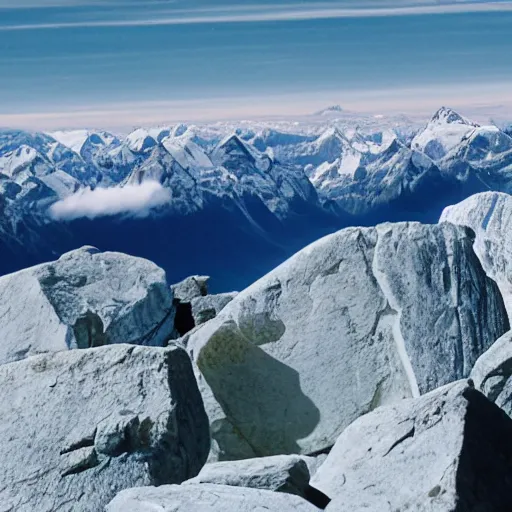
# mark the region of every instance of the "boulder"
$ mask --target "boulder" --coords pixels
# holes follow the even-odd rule
[[[177,301],[189,303],[195,298],[205,296],[208,294],[208,282],[211,278],[207,276],[191,276],[180,282],[171,286],[174,296]]]
[[[0,278],[0,316],[2,320],[2,338],[0,342],[0,364],[18,360],[35,354],[121,343],[157,346],[163,346],[168,340],[173,330],[175,309],[173,305],[172,294],[167,284],[164,271],[149,261],[123,254],[108,252],[102,253],[90,246],[63,255],[59,260],[14,273]]]
[[[502,337],[486,352],[478,359],[471,373],[471,378],[474,382],[475,386],[500,407],[510,416],[512,416],[512,332],[509,332]]]
[[[92,349],[45,354],[0,366],[0,386],[2,390],[0,433],[2,440],[0,444],[0,510],[22,512],[98,512],[121,490],[136,486],[178,483],[197,475],[205,461],[209,450],[208,421],[187,352],[178,347],[160,348],[117,345]]]
[[[238,292],[233,292],[229,293],[226,293],[196,297],[191,300],[191,310],[195,326],[201,325],[214,318],[237,296]]]
[[[258,458],[236,461],[217,462],[205,465],[196,478],[186,481],[186,485],[204,483],[255,488],[287,493],[307,497],[310,492],[309,480],[310,476],[308,465],[300,456],[294,455],[286,456],[278,456]]]
[[[333,446],[341,432],[357,418],[381,405],[391,404],[412,396],[416,397],[448,383],[468,376],[478,357],[509,328],[504,304],[496,284],[486,276],[472,248],[474,238],[471,229],[450,225],[423,225],[416,223],[383,224],[375,228],[350,228],[326,237],[304,249],[241,293],[214,319],[182,339],[194,361],[196,374],[210,420],[213,441],[210,461],[239,459],[291,453],[306,454],[320,453]]]
[[[466,381],[461,381],[441,388],[419,398],[407,400],[394,406],[382,407],[360,418],[344,431],[311,483],[334,500],[325,508],[329,512],[353,512],[366,511],[393,512],[398,511],[433,512],[459,511],[470,512],[484,511],[501,512],[512,510],[512,436],[512,420]]]
[[[192,485],[135,488],[121,492],[106,508],[106,512],[221,512],[315,512],[319,509],[297,496],[264,490],[209,484],[196,484]]]
[[[486,192],[474,195],[458,204],[446,208],[441,215],[440,222],[450,222],[454,224],[468,226],[474,230],[476,236],[474,249],[479,258],[486,273],[498,284],[506,306],[509,318],[512,319],[512,240],[509,235],[512,229],[512,196],[504,193],[494,192]]]

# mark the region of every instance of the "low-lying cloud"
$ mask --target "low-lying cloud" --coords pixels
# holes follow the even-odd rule
[[[99,217],[118,215],[122,214],[139,218],[148,216],[154,208],[162,207],[171,201],[171,192],[155,181],[149,181],[139,185],[127,185],[123,187],[84,189],[52,205],[50,209],[50,215],[57,220],[72,220],[82,218],[93,219]]]

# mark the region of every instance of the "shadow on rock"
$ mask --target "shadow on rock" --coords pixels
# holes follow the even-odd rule
[[[308,436],[316,428],[321,415],[315,404],[302,391],[298,372],[267,354],[264,350],[249,341],[234,322],[230,321],[223,324],[211,337],[198,355],[197,364],[212,391],[238,436],[244,439],[257,456],[298,453],[300,449],[298,441]],[[218,437],[212,433],[222,452],[231,453],[229,444],[237,441],[224,434]]]

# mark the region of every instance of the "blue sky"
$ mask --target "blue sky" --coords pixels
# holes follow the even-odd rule
[[[282,2],[189,0],[0,0],[0,125],[53,129],[79,126],[118,127],[190,120],[277,115],[302,115],[336,102],[351,110],[382,112],[427,112],[447,103],[468,111],[474,109],[512,112],[512,2],[383,0]]]

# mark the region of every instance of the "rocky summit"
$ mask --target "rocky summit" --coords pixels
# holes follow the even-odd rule
[[[475,362],[510,327],[499,288],[485,273],[473,250],[474,234],[468,229],[449,224],[433,225],[402,223],[381,225],[374,228],[350,228],[324,238],[306,248],[234,298],[215,319],[192,332],[184,341],[193,359],[212,430],[212,461],[291,453],[312,454],[328,449],[351,422],[377,407],[420,395],[461,378],[468,377]]]
[[[209,277],[197,273],[173,285],[163,269],[147,259],[85,247],[45,263],[0,278],[0,461],[0,512],[314,512],[510,512],[512,508],[512,337],[507,309],[506,230],[506,197],[477,195],[471,208],[447,209],[440,224],[392,223],[343,229],[314,242],[239,293],[209,294]],[[214,157],[228,163],[247,157],[246,148],[231,140]],[[150,142],[141,134],[131,142],[142,151]],[[254,158],[253,165],[262,167],[266,161]],[[457,126],[465,121],[447,116]]]

